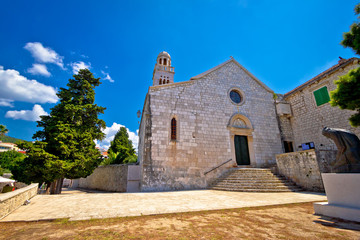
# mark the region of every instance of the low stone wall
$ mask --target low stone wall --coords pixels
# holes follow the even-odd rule
[[[74,188],[78,187],[81,188],[99,190],[103,191],[118,192],[135,192],[139,191],[140,177],[140,170],[138,165],[125,165],[114,165],[100,166],[94,170],[92,174],[86,178],[82,178],[73,180],[72,187]]]
[[[321,176],[321,171],[319,167],[318,158],[317,154],[313,148],[312,150],[308,150],[295,152],[276,155],[276,159],[278,171],[279,174],[284,176],[290,179],[305,190],[312,191],[319,191],[323,192],[324,188]],[[321,164],[325,166],[327,164],[323,163]]]
[[[35,183],[26,187],[18,189],[14,191],[6,193],[0,194],[0,219],[4,218],[6,216],[15,210],[22,205],[25,201],[30,199],[36,195],[38,190],[38,185],[39,184]]]

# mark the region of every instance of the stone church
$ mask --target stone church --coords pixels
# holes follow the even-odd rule
[[[221,174],[221,170],[204,175],[205,171],[231,159],[226,165],[234,165],[258,167],[264,167],[275,163],[275,154],[282,153],[280,133],[274,103],[274,92],[248,71],[233,58],[199,75],[192,77],[189,81],[174,83],[174,69],[171,65],[171,59],[169,53],[163,52],[158,55],[153,74],[153,86],[150,87],[145,100],[139,132],[139,160],[141,167],[141,187],[142,191],[151,190],[169,190],[203,188],[207,187],[209,181]]]
[[[227,169],[235,167],[258,168],[270,167],[276,164],[275,155],[315,147],[334,148],[333,143],[321,135],[322,126],[341,127],[356,131],[350,127],[345,116],[350,116],[351,111],[342,112],[329,106],[328,92],[335,88],[333,81],[339,76],[358,66],[358,59],[342,59],[338,64],[284,95],[276,94],[233,58],[205,72],[193,77],[187,81],[174,83],[174,68],[171,63],[171,56],[166,52],[161,52],[157,58],[153,74],[152,82],[145,99],[139,131],[139,146],[138,153],[140,168],[140,191],[156,191],[206,188]],[[325,122],[332,115],[332,122]]]

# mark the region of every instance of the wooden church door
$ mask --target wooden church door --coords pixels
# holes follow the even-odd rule
[[[235,149],[236,161],[238,165],[250,165],[249,151],[248,148],[248,141],[247,136],[245,136],[235,135],[234,140]]]

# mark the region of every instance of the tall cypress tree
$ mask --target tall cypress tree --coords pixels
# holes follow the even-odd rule
[[[111,141],[111,144],[109,148],[109,154],[116,153],[117,155],[115,161],[112,162],[112,164],[119,164],[132,162],[136,162],[136,157],[135,150],[132,144],[132,142],[129,138],[129,136],[125,127],[121,127],[117,133],[115,135],[113,141]]]
[[[57,95],[61,102],[52,108],[49,116],[42,116],[37,126],[43,128],[34,134],[33,138],[39,140],[34,146],[41,146],[42,151],[32,151],[32,148],[28,150],[29,157],[24,160],[24,164],[32,165],[38,157],[33,155],[34,152],[46,159],[39,161],[39,164],[44,163],[42,169],[51,169],[51,174],[45,178],[38,177],[32,181],[40,179],[56,179],[57,184],[56,189],[53,189],[52,193],[61,193],[62,182],[63,178],[75,178],[86,177],[91,174],[96,167],[101,163],[101,153],[95,147],[94,139],[100,140],[104,138],[104,133],[100,130],[105,128],[105,121],[98,119],[98,115],[104,113],[105,108],[94,104],[95,98],[95,87],[100,85],[100,78],[94,78],[93,74],[87,69],[82,69],[75,75],[69,81],[66,88],[61,88]]]

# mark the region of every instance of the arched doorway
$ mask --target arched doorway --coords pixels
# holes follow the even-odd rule
[[[253,146],[253,135],[252,137],[253,128],[251,123],[249,119],[243,115],[239,114],[234,114],[230,119],[227,127],[230,133],[231,147],[233,158],[239,166],[244,166],[255,165],[254,153]]]

